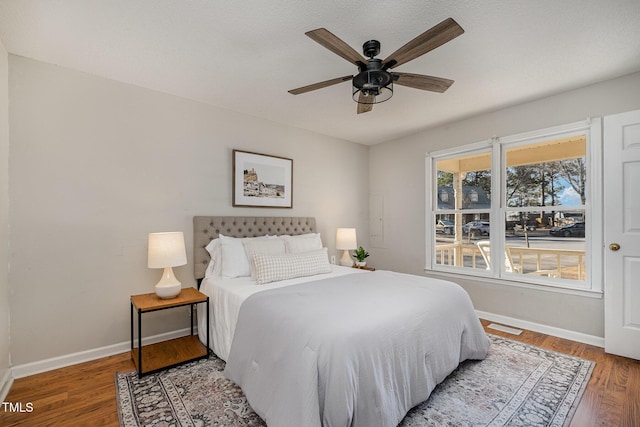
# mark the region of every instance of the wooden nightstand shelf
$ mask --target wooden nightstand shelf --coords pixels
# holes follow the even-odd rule
[[[189,361],[209,357],[209,297],[193,288],[184,288],[177,297],[169,299],[159,299],[155,293],[136,295],[131,296],[131,357],[140,376]],[[191,335],[148,345],[142,346],[142,314],[145,313],[179,307],[187,306],[191,305]],[[205,347],[194,333],[194,306],[200,303],[206,303],[207,331],[207,343]],[[137,326],[138,346],[134,349],[134,307],[137,312]]]
[[[356,264],[354,264],[353,267],[354,268],[370,271],[375,271],[375,269],[374,267],[366,266],[366,265],[361,267]]]

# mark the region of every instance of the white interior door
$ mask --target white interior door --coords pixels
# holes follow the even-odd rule
[[[605,352],[612,353],[640,360],[640,110],[604,117],[604,241],[606,246],[604,253],[605,314]]]

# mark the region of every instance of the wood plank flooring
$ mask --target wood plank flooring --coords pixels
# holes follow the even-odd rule
[[[15,380],[5,402],[22,403],[23,409],[28,401],[33,404],[33,412],[15,413],[4,412],[0,406],[0,426],[118,426],[114,378],[115,372],[135,369],[128,352],[118,355]],[[529,331],[517,336],[486,328],[489,322],[482,320],[487,332],[541,347],[595,361],[596,365],[592,377],[571,423],[572,427],[606,426],[611,427],[640,427],[640,361],[605,354],[601,348]]]

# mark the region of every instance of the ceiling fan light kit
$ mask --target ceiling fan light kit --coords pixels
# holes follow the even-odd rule
[[[363,104],[376,104],[389,100],[393,95],[393,83],[391,82],[385,86],[379,86],[376,82],[375,76],[372,76],[367,72],[367,82],[362,85],[362,87],[358,87],[354,81],[353,88],[353,92],[352,97],[354,101]]]
[[[388,71],[392,68],[412,60],[434,49],[464,33],[464,31],[454,19],[448,18],[415,38],[400,48],[383,60],[376,58],[380,51],[380,43],[376,40],[369,40],[363,44],[363,53],[370,59],[366,59],[334,34],[323,28],[310,31],[305,34],[324,47],[348,61],[357,66],[359,72],[354,76],[345,76],[321,82],[290,90],[289,93],[296,95],[319,89],[350,80],[352,81],[352,99],[358,103],[357,114],[371,111],[374,105],[388,100],[393,96],[393,88],[394,82],[400,85],[417,89],[442,93],[453,84],[453,80],[418,74],[395,72]]]
[[[393,76],[390,72],[381,70],[381,60],[371,60],[368,67],[357,75],[353,77],[352,82],[353,91],[352,96],[354,101],[365,104],[376,104],[389,100],[393,95]],[[370,67],[371,63],[376,66]]]

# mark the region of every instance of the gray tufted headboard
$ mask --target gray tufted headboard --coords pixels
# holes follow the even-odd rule
[[[218,238],[220,233],[226,236],[237,237],[253,237],[265,235],[296,235],[316,232],[316,221],[314,217],[247,217],[225,216],[194,216],[193,220],[194,238],[194,267],[195,279],[199,282],[204,278],[205,272],[210,260],[209,254],[205,248],[211,240]]]

